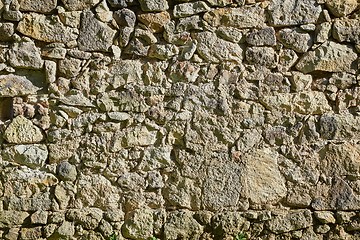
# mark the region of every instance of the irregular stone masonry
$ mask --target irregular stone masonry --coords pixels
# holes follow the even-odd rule
[[[12,240],[21,239],[139,239],[193,240],[228,239],[360,239],[360,85],[358,63],[360,48],[360,8],[357,0],[93,0],[0,0],[0,239]]]

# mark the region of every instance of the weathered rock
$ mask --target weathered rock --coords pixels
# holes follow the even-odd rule
[[[322,223],[326,224],[331,223],[335,223],[336,221],[336,220],[333,213],[329,211],[316,211],[315,210],[314,215],[316,218],[317,219]]]
[[[280,41],[287,47],[296,51],[297,52],[302,53],[307,52],[312,45],[312,40],[311,36],[307,33],[292,29],[283,29],[279,31],[279,33]]]
[[[25,77],[12,74],[8,74],[10,75],[1,75],[0,78],[0,97],[9,97],[22,96],[35,94],[41,89],[37,87],[30,81]]]
[[[77,200],[81,202],[83,206],[91,206],[100,208],[104,209],[113,208],[118,208],[120,196],[119,193],[119,189],[111,184],[111,182],[103,176],[99,175],[80,175],[78,182],[78,198]]]
[[[68,78],[76,77],[79,73],[81,69],[81,65],[82,61],[79,59],[68,57],[64,59],[59,60],[58,67],[59,75],[63,77]]]
[[[245,56],[247,61],[251,64],[263,66],[270,68],[274,68],[276,65],[277,61],[277,57],[275,52],[273,48],[269,47],[250,47],[246,49]]]
[[[0,41],[5,41],[3,42],[10,41],[11,41],[14,33],[15,31],[14,24],[12,23],[3,23],[1,24],[0,25]]]
[[[60,163],[59,163],[57,167],[57,173],[60,177],[61,179],[66,181],[67,180],[72,181],[76,180],[77,175],[77,171],[75,166],[65,161]]]
[[[270,3],[268,8],[270,16],[270,23],[275,26],[287,26],[309,24],[316,23],[319,17],[322,10],[320,5],[318,4],[316,0],[305,0],[301,1],[295,0],[275,0]]]
[[[7,161],[19,163],[19,164],[34,168],[35,167],[40,167],[44,166],[48,156],[48,151],[46,145],[35,144],[33,145],[18,145],[12,146],[5,148],[2,155],[4,160],[8,160]]]
[[[79,224],[80,225],[85,229],[92,230],[97,228],[101,220],[103,215],[103,211],[101,209],[95,208],[91,207],[93,208],[72,209],[68,210],[66,213],[66,218],[71,221],[75,222],[75,224]],[[69,230],[73,229],[72,228],[72,223],[66,223],[65,227]],[[61,230],[65,230],[67,229],[59,229]]]
[[[19,0],[20,10],[23,11],[30,11],[42,13],[48,13],[55,9],[57,5],[57,0]]]
[[[126,134],[124,138],[125,146],[127,147],[142,146],[146,146],[151,145],[155,143],[157,139],[156,137],[157,133],[157,131],[151,131],[149,130],[145,127],[136,127],[138,128],[128,129],[130,130],[126,132]]]
[[[122,226],[122,232],[124,237],[132,239],[146,239],[150,236],[153,236],[154,221],[153,216],[153,210],[149,209],[137,209],[137,210],[130,212],[126,218],[124,223]]]
[[[187,239],[199,239],[203,231],[203,226],[202,226],[193,218],[193,214],[190,211],[186,210],[182,210],[178,211],[170,212],[168,216],[167,217],[164,227],[164,237],[165,239],[174,240],[179,238],[180,237]]]
[[[326,42],[319,47],[313,51],[308,52],[301,58],[296,66],[297,69],[304,73],[308,73],[314,71],[339,72],[345,72],[354,73],[356,67],[357,55],[354,49],[349,46],[330,41]]]
[[[332,23],[328,22],[324,22],[317,26],[316,33],[315,42],[319,43],[323,43],[327,41],[331,35]]]
[[[139,0],[141,8],[144,11],[166,11],[169,7],[168,2],[165,0]]]
[[[239,3],[242,1],[226,0],[207,0],[208,3],[212,6],[219,6],[223,7],[230,4],[235,2],[239,2]]]
[[[100,0],[61,0],[63,3],[66,9],[71,11],[75,11],[88,9],[94,6],[100,2]]]
[[[179,48],[171,44],[166,44],[162,45],[158,44],[154,44],[149,48],[148,55],[149,57],[154,58],[161,60],[167,60],[176,55],[179,53]]]
[[[18,43],[15,43],[9,52],[10,64],[11,66],[19,68],[36,69],[41,69],[43,66],[44,62],[41,57],[41,54],[40,49],[35,46],[34,42],[33,42],[29,40],[25,40]]]
[[[115,31],[105,24],[99,21],[95,18],[94,14],[88,11],[82,13],[81,25],[79,37],[78,39],[79,49],[85,51],[102,51],[106,52],[110,50],[110,46],[113,44],[113,40],[115,36]]]
[[[35,13],[28,13],[30,14],[25,14],[23,19],[19,23],[17,29],[20,33],[38,40],[46,42],[56,42],[67,43],[76,40],[78,36],[78,30],[64,25],[57,16],[51,17],[46,16]]]
[[[293,210],[288,212],[285,212],[276,216],[272,219],[267,222],[267,226],[269,230],[277,234],[296,230],[309,227],[313,224],[312,215],[310,210]]]
[[[278,168],[277,161],[278,156],[276,152],[273,152],[269,149],[260,149],[262,150],[257,150],[243,157],[242,161],[245,165],[243,173],[241,177],[246,189],[245,192],[246,197],[250,199],[250,203],[257,204],[264,204],[278,201],[286,195],[287,190],[285,184],[285,180],[282,176]]]
[[[179,18],[190,16],[200,13],[205,12],[210,10],[210,9],[206,3],[202,1],[196,1],[198,2],[185,3],[179,4],[174,6],[174,12],[173,10],[174,17]]]
[[[45,225],[47,223],[48,217],[48,212],[46,211],[38,211],[34,212],[31,216],[31,223],[34,224],[41,224]]]
[[[324,93],[320,92],[305,91],[307,92],[302,92],[294,94],[278,94],[275,96],[267,96],[261,99],[265,105],[271,109],[276,109],[280,110],[293,111],[304,114],[319,114],[324,113],[332,109],[329,104]]]
[[[40,226],[36,227],[30,228],[21,228],[20,233],[20,238],[23,239],[40,239],[42,236],[42,227]]]
[[[31,121],[20,115],[14,119],[6,129],[4,133],[4,138],[10,143],[23,144],[32,143],[36,143],[41,141],[45,138],[44,137],[40,129],[31,122]]]
[[[355,10],[358,6],[358,1],[356,0],[326,0],[325,3],[326,7],[330,10],[331,13],[337,17],[340,17],[345,16],[349,14]]]
[[[75,227],[74,223],[66,221],[64,221],[56,231],[55,234],[56,234],[55,236],[68,238],[72,237],[75,233]]]
[[[220,164],[208,167],[207,173],[207,177],[203,184],[203,188],[202,201],[203,205],[206,210],[219,210],[226,206],[227,207],[234,207],[238,205],[240,200],[241,196],[245,189],[241,177],[244,173],[243,169],[240,165],[233,163],[228,163],[226,164]]]
[[[114,18],[117,23],[120,27],[127,27],[134,28],[135,26],[137,16],[136,16],[134,12],[129,9],[124,8],[115,12],[114,13]],[[140,21],[141,17],[139,17],[143,15],[147,16],[148,14],[140,14],[142,15],[138,15]],[[152,13],[148,13],[150,14]],[[154,15],[156,15],[155,13]]]
[[[351,176],[356,176],[360,175],[360,146],[357,144],[344,143],[339,145],[331,144],[327,145],[320,153],[321,160],[321,164],[323,168],[322,171],[328,176],[344,176],[342,175]]]
[[[350,42],[358,44],[360,43],[360,20],[358,19],[336,19],[333,25],[332,32],[333,37],[337,40],[341,42]]]
[[[133,5],[135,5],[136,1],[134,0],[108,0],[109,3],[112,7],[117,8],[123,8]]]
[[[265,26],[265,19],[266,21],[264,9],[257,5],[253,5],[251,6],[245,6],[237,8],[221,8],[210,11],[204,14],[204,20],[212,26],[217,27],[221,25],[224,26],[239,28],[261,28]]]
[[[270,27],[266,28],[264,28],[259,30],[255,30],[248,34],[247,34],[246,38],[246,42],[250,44],[250,45],[259,46],[272,46],[276,45],[276,39],[275,32],[274,28]]]
[[[218,63],[223,61],[227,61],[242,62],[242,48],[237,44],[223,40],[217,37],[215,33],[209,32],[204,32],[196,34],[196,38],[198,42],[197,51],[204,59],[211,62]]]
[[[242,212],[231,212],[226,211],[217,213],[212,217],[211,222],[211,226],[214,230],[214,231],[219,237],[223,237],[231,235],[231,236],[235,236],[240,233],[238,232],[243,232],[246,227],[246,225],[247,219],[240,213]]]
[[[152,32],[157,33],[161,32],[164,30],[164,26],[171,20],[170,15],[168,12],[162,12],[158,13],[147,13],[139,14],[137,17],[139,21],[147,26]]]
[[[30,214],[26,212],[16,211],[3,210],[1,211],[0,212],[0,226],[3,228],[8,227],[12,227],[18,225],[22,225],[27,217],[29,217]]]

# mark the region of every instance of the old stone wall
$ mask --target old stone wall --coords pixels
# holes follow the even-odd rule
[[[360,5],[357,0],[143,0],[0,0],[0,145],[0,239],[12,240],[21,239],[167,239],[209,240],[214,239],[360,239],[360,86],[358,63],[360,48]]]

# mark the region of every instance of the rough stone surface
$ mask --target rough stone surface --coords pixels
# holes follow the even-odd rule
[[[297,69],[304,73],[308,73],[314,71],[339,72],[343,72],[343,71],[351,73],[355,72],[355,66],[357,58],[357,54],[355,53],[354,49],[349,46],[330,41],[323,44],[315,50],[308,52],[301,58],[296,66]]]
[[[6,129],[4,133],[4,138],[10,143],[21,144],[32,143],[36,143],[42,141],[44,137],[40,129],[31,122],[32,121],[22,116],[19,116],[14,119]]]
[[[359,80],[360,28],[359,1],[355,0],[61,0],[0,0],[0,239],[11,240],[74,239],[154,239],[212,240],[217,239],[360,239],[360,87]]]
[[[325,3],[326,7],[330,10],[331,13],[337,17],[340,17],[345,16],[349,14],[355,10],[358,6],[358,1],[354,0],[326,0]]]
[[[272,0],[269,6],[270,19],[271,25],[278,26],[288,26],[306,24],[316,23],[320,15],[321,11],[321,6],[317,4],[317,0],[306,0],[302,1],[294,0]]]
[[[57,1],[55,0],[21,0],[19,1],[20,9],[20,10],[25,11],[30,11],[42,13],[48,13],[55,9],[57,5]]]
[[[115,35],[115,31],[108,26],[101,22],[96,19],[94,15],[89,11],[82,13],[81,27],[78,41],[80,50],[87,51],[108,51],[113,42],[113,39]]]
[[[33,145],[19,145],[13,146],[6,148],[3,152],[3,158],[10,162],[14,162],[31,167],[40,167],[44,166],[48,156],[48,151],[46,145],[35,144]]]
[[[78,36],[78,30],[64,25],[57,16],[53,17],[52,19],[49,17],[35,13],[31,13],[25,15],[23,19],[19,23],[17,29],[20,33],[38,40],[46,42],[58,42],[67,43],[76,40]]]

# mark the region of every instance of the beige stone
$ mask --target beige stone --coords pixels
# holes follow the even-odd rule
[[[170,15],[168,12],[161,12],[159,13],[145,13],[137,15],[138,20],[142,23],[153,32],[156,33],[162,32],[164,30],[164,26],[171,20]]]
[[[29,120],[22,116],[18,116],[12,121],[5,131],[4,136],[5,139],[10,143],[23,144],[30,143],[34,143],[41,142],[44,138],[44,137],[40,129],[36,126]]]
[[[358,5],[358,1],[356,0],[326,0],[325,3],[326,6],[330,11],[333,14],[337,17],[340,17],[348,15],[356,9]]]

